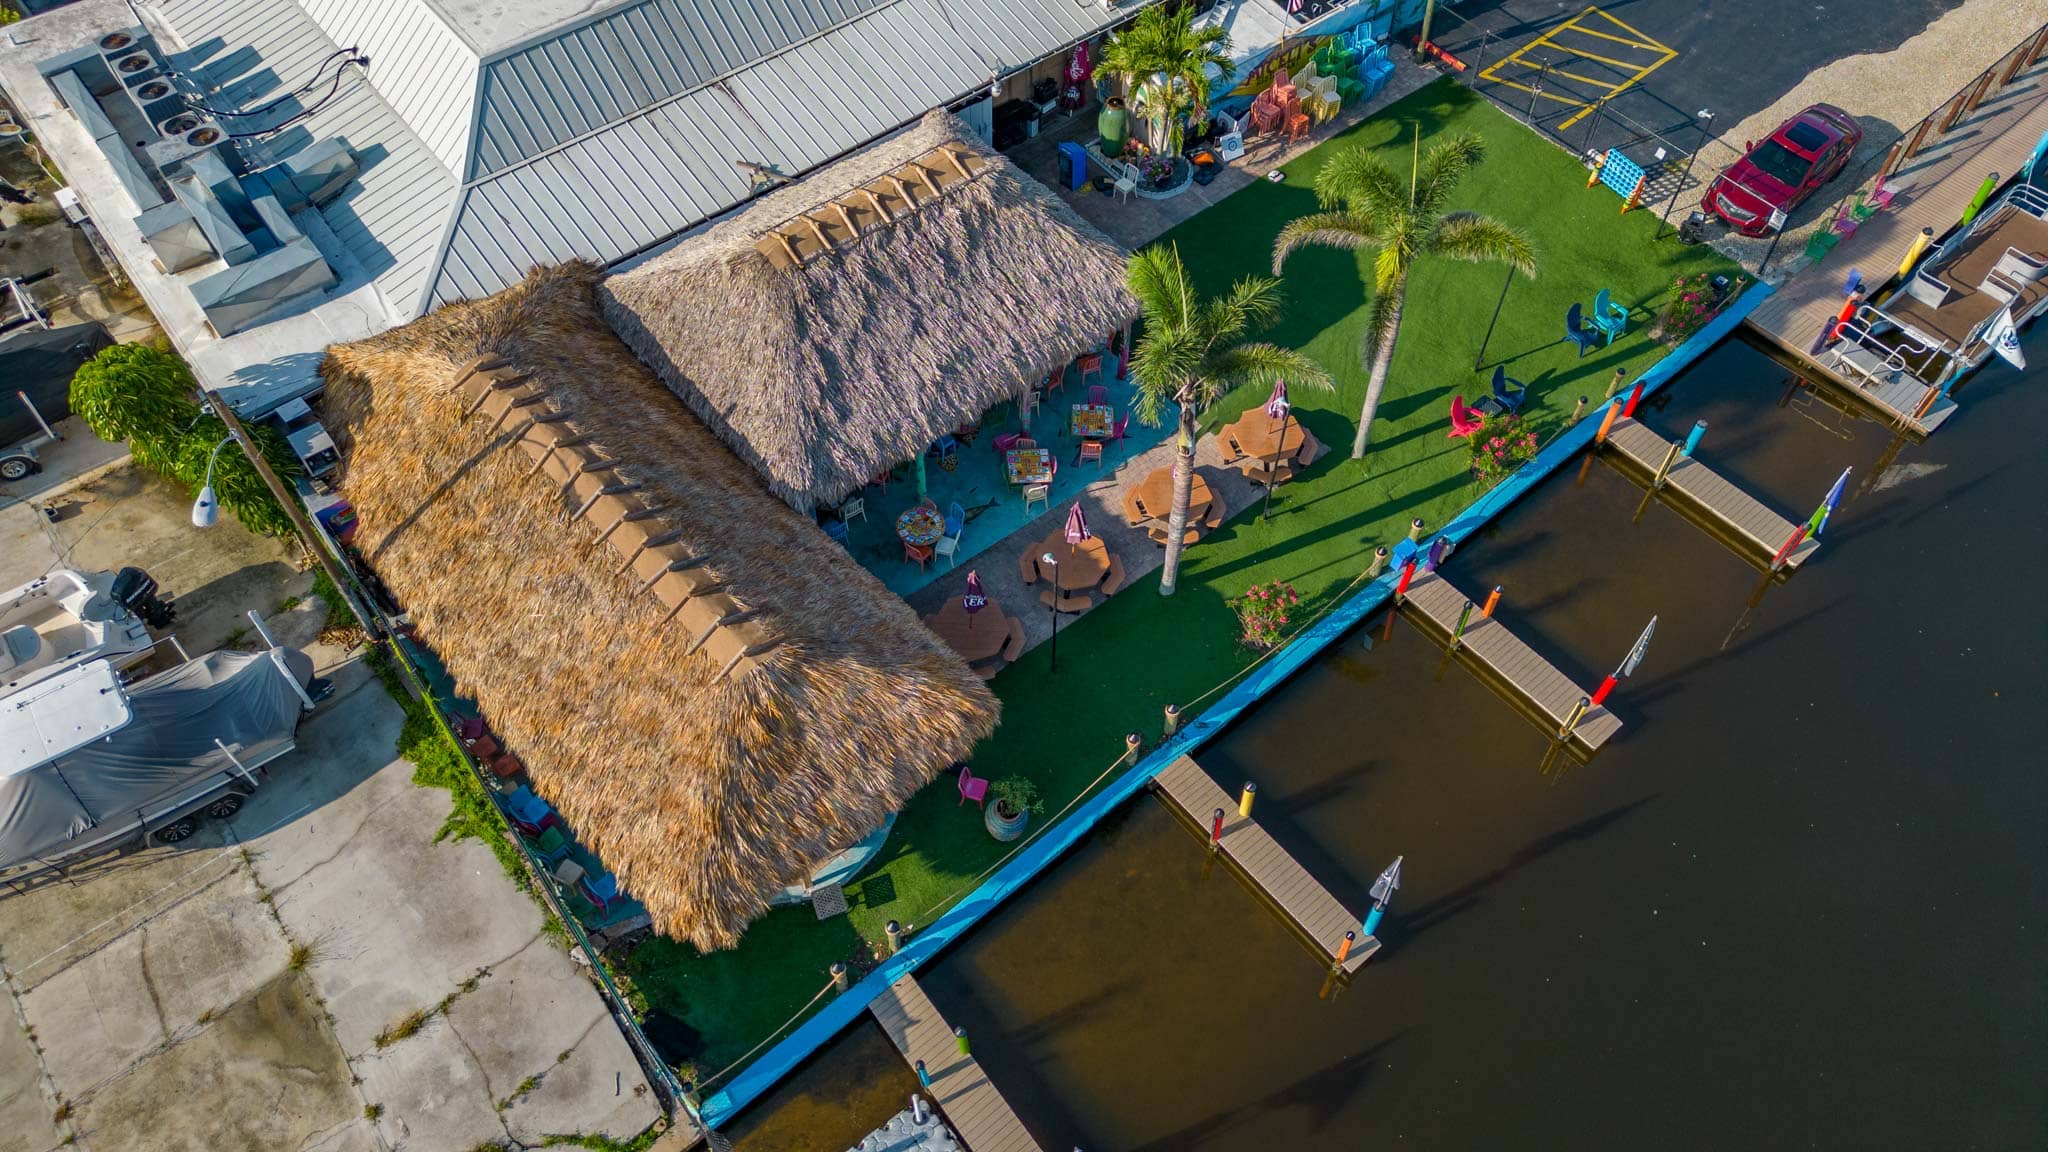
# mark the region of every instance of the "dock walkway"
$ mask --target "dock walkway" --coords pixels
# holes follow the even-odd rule
[[[1797,527],[1696,459],[1681,456],[1666,474],[1666,485],[1734,532],[1740,539],[1761,550],[1766,557],[1774,557]],[[1606,443],[1653,477],[1674,444],[1632,418],[1620,418],[1613,427]],[[1786,566],[1797,567],[1819,547],[1819,542],[1809,536],[1787,557]]]
[[[947,1121],[972,1152],[1041,1152],[1040,1147],[973,1057],[959,1052],[953,1029],[923,991],[913,975],[906,973],[870,1002],[869,1010],[911,1067],[922,1061],[931,1080],[930,1092]]]
[[[1239,817],[1238,802],[1191,757],[1182,756],[1153,778],[1161,792],[1203,829],[1211,828],[1215,809],[1226,812],[1220,847],[1273,903],[1277,905],[1333,961],[1345,932],[1360,930],[1362,919],[1345,908],[1260,826],[1255,818]],[[1380,946],[1376,938],[1367,936],[1355,942],[1343,965],[1346,973],[1355,973]]]
[[[1926,435],[1956,410],[1955,401],[1944,395],[1917,417],[1930,386],[1907,375],[1875,382],[1831,368],[1828,355],[1816,358],[1809,350],[1824,324],[1837,314],[1843,303],[1843,279],[1852,267],[1878,285],[1893,276],[1922,227],[1932,227],[1938,238],[1955,226],[1988,172],[2013,173],[2024,167],[2048,126],[2048,60],[2025,71],[1887,177],[1886,186],[1896,191],[1892,203],[1839,241],[1823,263],[1793,275],[1748,317],[1748,324],[1818,374],[1885,416],[1890,423]]]
[[[1589,691],[1577,685],[1509,631],[1498,619],[1480,616],[1475,609],[1459,642],[1480,664],[1536,707],[1560,729]],[[1404,601],[1447,633],[1454,632],[1468,597],[1437,573],[1418,571],[1410,584]],[[1620,729],[1621,721],[1602,705],[1589,708],[1570,734],[1590,750],[1598,749]]]

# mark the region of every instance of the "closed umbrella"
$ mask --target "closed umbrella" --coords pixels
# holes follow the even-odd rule
[[[1275,456],[1270,463],[1273,473],[1269,478],[1266,497],[1261,515],[1262,521],[1269,516],[1274,489],[1277,485],[1277,474],[1280,462],[1285,456],[1285,437],[1289,427],[1291,408],[1284,379],[1276,381],[1271,394],[1264,409],[1269,418],[1281,421],[1282,426],[1276,445]]]
[[[973,616],[984,608],[987,602],[977,571],[971,571],[966,578],[965,591],[961,599],[962,606],[969,619],[969,626],[971,629]]]
[[[1065,525],[1065,538],[1070,545],[1077,545],[1093,536],[1088,527],[1084,511],[1080,503],[1077,501],[1071,505]]]

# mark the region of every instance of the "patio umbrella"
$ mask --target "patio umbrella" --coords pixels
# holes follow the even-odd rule
[[[1064,529],[1065,538],[1070,545],[1077,545],[1092,537],[1081,505],[1078,500],[1071,505]]]
[[[1265,406],[1265,411],[1272,419],[1284,419],[1290,407],[1285,379],[1276,381],[1271,394]]]
[[[964,611],[969,615],[970,628],[972,624],[972,617],[986,606],[987,602],[977,571],[970,571],[966,578],[966,588],[961,600]]]

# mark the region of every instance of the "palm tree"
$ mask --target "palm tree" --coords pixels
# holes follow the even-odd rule
[[[1135,113],[1146,123],[1148,144],[1165,155],[1178,153],[1182,136],[1182,115],[1199,118],[1205,114],[1209,66],[1220,68],[1225,83],[1234,75],[1228,32],[1219,26],[1195,27],[1192,4],[1170,12],[1163,5],[1145,9],[1129,27],[1111,37],[1103,48],[1100,67],[1121,77],[1132,94]]]
[[[1536,275],[1536,259],[1530,240],[1509,225],[1475,212],[1443,210],[1462,177],[1484,154],[1480,138],[1463,133],[1435,142],[1424,155],[1418,125],[1409,188],[1401,189],[1397,174],[1365,145],[1335,154],[1317,175],[1314,186],[1323,211],[1291,221],[1276,238],[1273,259],[1275,276],[1296,247],[1316,245],[1348,250],[1378,249],[1374,264],[1375,297],[1366,336],[1371,353],[1369,381],[1351,457],[1362,458],[1390,367],[1403,315],[1408,277],[1417,259],[1427,256],[1506,264],[1528,278]]]
[[[1301,352],[1262,342],[1237,342],[1249,329],[1270,323],[1280,312],[1279,281],[1261,277],[1246,277],[1224,296],[1201,301],[1175,247],[1154,246],[1131,255],[1127,272],[1127,285],[1142,307],[1145,322],[1130,365],[1137,387],[1134,408],[1142,424],[1157,428],[1169,404],[1177,408],[1178,422],[1172,496],[1160,595],[1173,594],[1188,516],[1200,412],[1225,394],[1243,385],[1270,385],[1279,378],[1315,387],[1330,387],[1330,377],[1322,367]]]

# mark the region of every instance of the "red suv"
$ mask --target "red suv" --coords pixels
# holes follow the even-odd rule
[[[1782,226],[1783,216],[1773,223],[1774,212],[1788,216],[1794,208],[1843,169],[1863,135],[1854,117],[1829,104],[1813,104],[1785,122],[1760,144],[1751,143],[1746,154],[1714,180],[1701,201],[1702,209],[1722,219],[1746,236],[1763,237]]]

